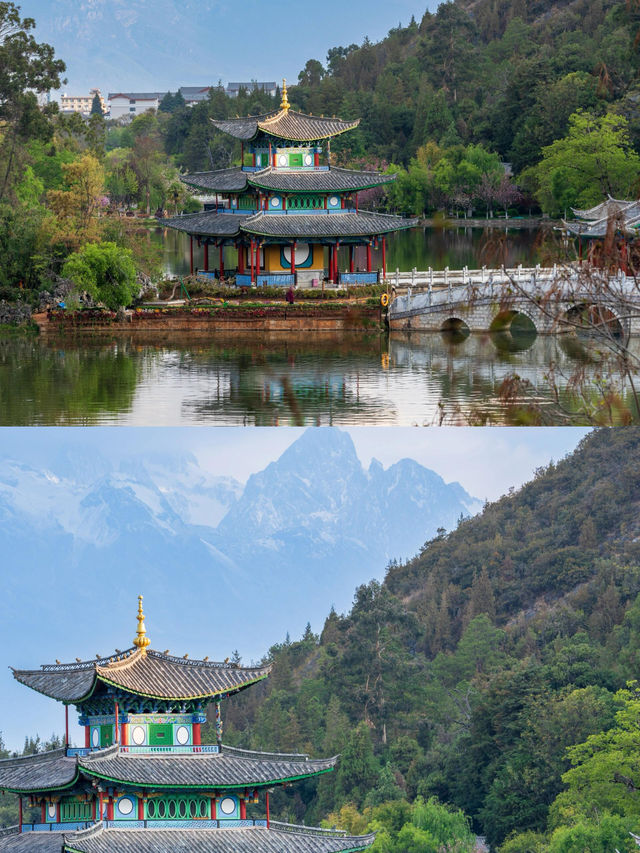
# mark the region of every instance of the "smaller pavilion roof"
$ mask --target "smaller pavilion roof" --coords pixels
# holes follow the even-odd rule
[[[248,233],[266,237],[302,238],[311,239],[374,236],[408,228],[417,224],[417,220],[379,213],[347,211],[343,213],[285,214],[257,213],[244,222],[242,230]]]
[[[14,677],[20,682],[50,697],[66,703],[76,703],[88,697],[100,682],[137,695],[164,700],[184,700],[203,699],[236,692],[268,676],[271,667],[238,667],[231,664],[185,659],[144,648],[128,650],[113,658],[67,664],[43,665],[40,670],[13,670]]]
[[[392,182],[396,179],[396,174],[384,175],[378,172],[352,170],[336,167],[321,171],[304,171],[300,170],[283,171],[268,166],[265,170],[248,174],[248,184],[261,188],[286,192],[292,191],[311,192],[332,192],[361,190]]]
[[[212,171],[192,173],[187,175],[181,176],[181,180],[186,184],[195,188],[208,191],[227,192],[243,191],[247,185],[247,179],[248,173],[243,172],[239,166],[230,168]]]
[[[572,208],[572,212],[578,219],[570,221],[562,220],[566,229],[577,236],[594,237],[604,237],[612,224],[616,230],[629,234],[635,234],[640,226],[640,200],[618,200],[609,196],[606,200],[592,208],[583,210]]]
[[[222,753],[214,754],[129,753],[120,751],[118,744],[103,750],[78,758],[79,768],[83,774],[107,780],[148,787],[203,789],[226,788],[239,788],[271,785],[315,776],[333,770],[338,757],[312,760],[305,756],[263,753],[250,753],[224,746]]]
[[[18,793],[22,792],[50,790],[58,790],[71,786],[78,776],[77,763],[75,757],[67,757],[65,748],[32,755],[0,760],[0,790],[7,790]]]
[[[335,118],[308,115],[289,109],[282,108],[278,111],[260,115],[234,119],[218,120],[210,119],[216,128],[238,139],[245,141],[252,140],[260,131],[276,138],[292,141],[306,142],[333,137],[358,126],[360,120],[346,121]]]
[[[231,213],[220,213],[216,211],[204,211],[196,213],[183,215],[162,220],[163,225],[200,237],[216,236],[225,237],[233,237],[238,235],[242,224],[254,214],[248,213],[247,215]]]

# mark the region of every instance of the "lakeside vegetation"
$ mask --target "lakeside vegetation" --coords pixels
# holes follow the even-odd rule
[[[436,12],[392,29],[381,42],[330,48],[324,63],[311,58],[288,93],[294,109],[361,120],[359,127],[333,141],[332,162],[347,167],[384,169],[399,174],[390,190],[375,189],[361,193],[361,205],[425,217],[439,211],[487,216],[532,211],[561,216],[571,205],[590,206],[607,195],[636,197],[640,175],[640,131],[637,33],[640,28],[640,10],[635,0],[570,0],[523,3],[518,0],[458,0],[442,3]],[[188,108],[179,93],[165,96],[157,113],[144,113],[128,124],[106,122],[97,111],[87,118],[59,115],[55,102],[39,108],[35,93],[59,88],[65,65],[48,45],[35,41],[33,19],[21,18],[19,7],[8,1],[0,9],[0,58],[5,67],[16,66],[17,74],[0,80],[0,246],[5,260],[0,275],[0,299],[22,300],[36,306],[64,280],[108,305],[127,305],[145,282],[159,277],[160,257],[139,217],[200,208],[180,180],[180,172],[223,168],[240,162],[240,143],[216,131],[209,119],[276,110],[280,95],[241,91],[233,100],[215,86],[206,101]],[[135,288],[128,273],[111,287],[111,271],[101,286],[69,257],[93,244],[125,268],[128,250],[137,275]]]

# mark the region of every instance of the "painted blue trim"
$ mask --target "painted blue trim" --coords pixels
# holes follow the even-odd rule
[[[378,281],[378,276],[377,272],[355,272],[353,273],[340,273],[339,278],[340,283],[349,284],[376,284]]]
[[[243,273],[244,274],[236,274],[236,286],[251,286],[251,275]]]
[[[258,275],[257,280],[257,286],[280,286],[287,287],[295,285],[295,277],[291,274],[286,274],[266,274]]]

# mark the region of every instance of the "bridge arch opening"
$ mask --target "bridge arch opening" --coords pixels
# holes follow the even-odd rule
[[[440,329],[441,334],[446,341],[450,343],[457,344],[464,342],[470,335],[470,329],[466,322],[460,318],[456,317],[450,317],[444,321]]]
[[[512,309],[506,309],[500,311],[493,320],[489,329],[492,340],[497,349],[507,352],[515,352],[525,350],[532,346],[537,336],[537,329],[532,319],[525,313]]]
[[[612,310],[604,306],[585,302],[576,304],[567,310],[561,319],[565,331],[571,331],[581,334],[605,335],[621,339],[624,335],[624,330],[621,322]]]

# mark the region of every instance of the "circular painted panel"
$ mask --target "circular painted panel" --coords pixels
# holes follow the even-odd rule
[[[182,725],[176,729],[176,739],[179,745],[183,745],[188,744],[189,740],[189,731],[186,726]]]
[[[338,206],[339,202],[339,198],[335,196],[333,196],[329,198],[329,205],[332,206]]]
[[[304,163],[307,167],[312,165],[312,157],[310,154],[306,154],[304,158]]]
[[[288,159],[286,155],[283,154],[279,156],[278,161],[279,165],[282,166],[287,166],[288,164]]]
[[[124,816],[128,816],[132,813],[134,806],[133,800],[129,797],[122,797],[117,803],[117,808],[119,813]]]
[[[234,813],[236,809],[236,801],[229,797],[225,797],[220,803],[220,809],[222,813],[226,815],[230,815]]]
[[[278,207],[280,203],[280,199],[277,197],[272,197],[270,201],[271,206],[276,207]]]
[[[306,262],[309,258],[311,249],[309,243],[297,243],[295,251],[295,262],[296,266],[300,265]],[[284,256],[289,265],[291,262],[291,246],[285,246],[283,250]]]
[[[49,804],[47,807],[47,814],[50,819],[55,819],[56,817],[56,806],[53,804]]]
[[[145,731],[142,726],[138,725],[133,728],[131,732],[131,739],[135,745],[143,745],[145,741]]]
[[[99,733],[98,729],[94,728],[91,733],[91,742],[94,747],[97,747],[99,744]]]

